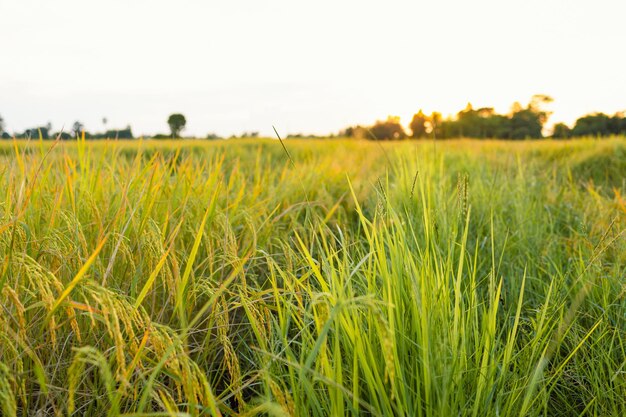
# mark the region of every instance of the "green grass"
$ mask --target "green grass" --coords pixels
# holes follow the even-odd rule
[[[516,142],[469,141],[380,143],[353,141],[286,141],[293,165],[277,141],[181,142],[146,142],[0,143],[0,415],[180,416],[185,415],[298,416],[617,416],[626,415],[626,141],[616,138],[608,141]]]

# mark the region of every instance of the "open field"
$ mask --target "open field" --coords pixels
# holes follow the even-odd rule
[[[0,142],[0,415],[85,415],[452,416],[626,416],[626,139],[555,142],[451,141],[447,142],[285,141],[291,162],[278,141],[176,142],[62,142],[52,149],[50,143]]]

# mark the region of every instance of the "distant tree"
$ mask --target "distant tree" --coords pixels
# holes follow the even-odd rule
[[[350,138],[353,137],[354,133],[354,127],[350,126],[346,128],[338,133],[339,136],[348,137]]]
[[[51,123],[47,123],[47,125],[42,127],[37,128],[36,135],[37,138],[45,139],[49,139],[50,137],[49,132],[50,134],[51,128]]]
[[[537,115],[542,126],[546,123],[548,119],[552,112],[547,110],[546,106],[554,101],[553,97],[543,94],[536,94],[532,96],[527,108],[532,111]]]
[[[177,113],[170,115],[167,121],[171,132],[171,137],[176,138],[180,137],[181,131],[185,128],[186,124],[186,120],[184,115]]]
[[[21,134],[17,135],[18,138],[39,139],[39,138],[44,139],[49,139],[50,136],[48,126],[44,126],[40,127],[36,127],[27,129]]]
[[[171,138],[171,134],[158,133],[151,137],[154,139],[167,139]]]
[[[0,135],[4,133],[5,124],[4,120],[0,114]]]
[[[439,133],[437,137],[439,139],[447,139],[452,138],[457,136],[456,133],[458,130],[457,126],[457,122],[448,117],[441,122],[438,129]]]
[[[483,139],[488,138],[499,138],[503,139],[510,138],[511,123],[509,118],[503,115],[497,114],[492,106],[476,109],[471,118],[466,118],[466,124],[463,128],[477,135],[476,137]],[[472,122],[475,126],[470,127],[466,126],[468,122]]]
[[[327,138],[331,138],[335,136],[331,134],[327,136],[319,136],[314,134],[296,133],[291,133],[286,136],[286,138],[293,139],[312,139]]]
[[[570,127],[563,123],[558,123],[554,125],[553,129],[552,138],[557,139],[566,139],[571,138],[572,134],[572,129],[570,129]]]
[[[52,136],[54,139],[59,138],[62,140],[68,140],[73,138],[73,136],[67,132],[56,132],[52,134]]]
[[[206,137],[207,140],[217,140],[222,138],[218,135],[214,133],[208,133]]]
[[[618,134],[626,135],[626,119],[623,112],[619,112],[610,118],[608,125],[608,129],[610,134],[615,135],[620,135]]]
[[[258,131],[254,131],[248,132],[245,131],[241,133],[240,138],[256,138],[259,136],[259,132]]]
[[[339,132],[337,136],[357,139],[363,139],[369,136],[367,129],[359,125],[355,126],[350,126]]]
[[[476,110],[477,119],[476,120],[478,124],[479,138],[491,138],[495,137],[497,127],[496,118],[496,114],[494,108],[490,107],[484,107]]]
[[[575,125],[572,131],[574,136],[607,136],[611,133],[609,127],[611,117],[603,113],[595,113],[581,117],[576,120]]]
[[[131,127],[130,125],[125,128],[126,129],[112,130],[107,130],[103,136],[105,137],[103,138],[114,139],[132,139],[134,138]]]
[[[370,129],[371,136],[373,136],[372,139],[381,140],[402,139],[406,138],[406,134],[400,122],[400,118],[396,116],[389,116],[386,121],[377,121]]]
[[[601,137],[615,135],[626,134],[626,119],[623,112],[618,112],[612,116],[602,113],[595,113],[586,115],[578,118],[572,131],[572,136],[592,136]]]
[[[370,133],[367,128],[363,126],[357,125],[354,129],[352,137],[356,139],[371,139]]]
[[[520,102],[517,101],[513,103],[510,110],[510,114],[514,114],[515,113],[523,110],[523,107]]]
[[[423,138],[427,137],[427,127],[428,117],[424,114],[421,108],[413,117],[409,125],[409,129],[411,130],[411,138]]]
[[[478,112],[474,110],[472,104],[468,103],[465,109],[457,113],[457,120],[459,125],[460,135],[461,137],[465,137],[476,138],[481,137],[480,126],[480,117]]]
[[[437,112],[432,112],[426,123],[426,127],[427,133],[431,135],[433,139],[442,139],[443,137],[442,133],[443,121],[443,117],[441,113]]]
[[[552,97],[541,94],[537,94],[532,97],[528,105],[524,108],[518,103],[514,103],[510,117],[510,139],[516,139],[539,138],[543,137],[542,131],[544,125],[547,121],[551,113],[545,109],[545,106],[553,101]]]
[[[74,132],[74,137],[79,137],[84,129],[84,125],[79,121],[75,121],[73,124],[72,129],[73,134]]]
[[[542,125],[540,115],[528,108],[526,108],[512,114],[510,118],[510,126],[511,128],[510,139],[517,139],[542,138]]]

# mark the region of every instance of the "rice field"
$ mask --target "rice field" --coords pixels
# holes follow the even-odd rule
[[[286,152],[276,140],[178,141],[0,142],[0,415],[11,416],[626,416],[626,139],[545,141],[409,141],[388,143],[340,140],[287,140]]]

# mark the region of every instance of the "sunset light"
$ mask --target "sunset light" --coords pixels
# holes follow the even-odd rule
[[[626,417],[626,0],[387,0],[0,0],[0,417]]]

